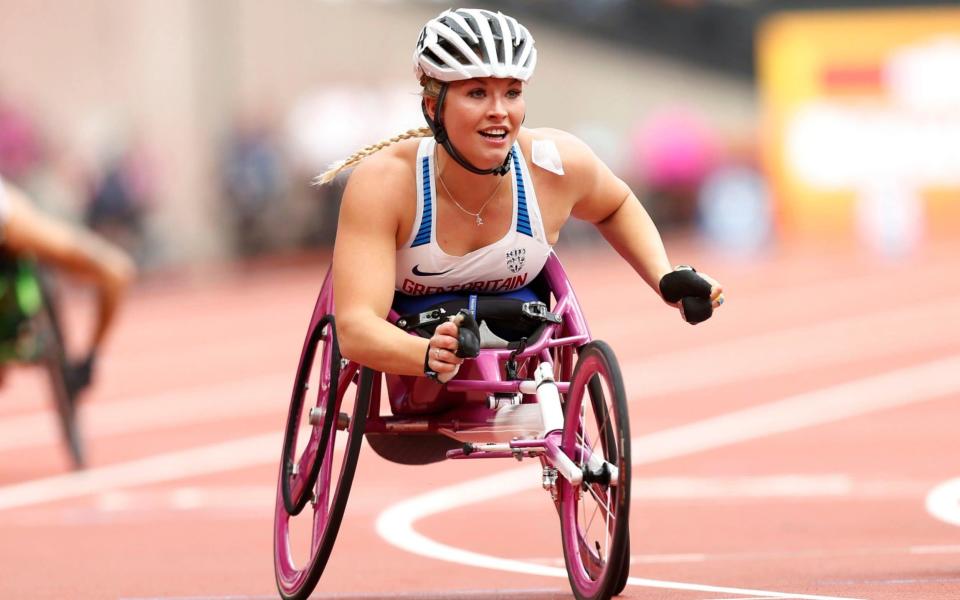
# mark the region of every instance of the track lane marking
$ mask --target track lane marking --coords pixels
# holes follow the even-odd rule
[[[925,501],[926,510],[934,517],[951,525],[960,526],[960,478],[955,478],[944,482],[933,488],[928,494]]]
[[[654,462],[862,414],[932,399],[960,388],[960,380],[953,375],[960,369],[960,355],[742,410],[635,439],[634,451],[636,464]],[[207,446],[164,454],[76,473],[61,475],[0,488],[0,510],[8,509],[86,495],[107,490],[180,479],[263,464],[275,464],[282,437],[278,431]],[[443,491],[453,495],[441,499],[425,513],[408,501],[393,506],[384,511],[377,520],[377,531],[390,543],[411,552],[445,560],[448,555],[460,557],[477,566],[524,572],[556,576],[558,570],[475,553],[440,544],[417,533],[411,525],[418,520],[456,507],[510,494],[527,488],[540,479],[535,464],[533,472],[520,468],[412,498],[422,509],[428,499]],[[667,583],[631,578],[631,584],[653,587],[697,584]],[[733,588],[707,587],[677,589],[757,594],[757,590],[732,592]],[[776,597],[828,598],[823,596],[793,596]]]
[[[81,404],[81,424],[90,438],[129,433],[157,428],[208,422],[278,411],[278,398],[283,400],[288,397],[293,380],[291,375],[270,374],[211,385],[193,386],[130,399],[86,406]],[[0,421],[0,452],[34,446],[60,443],[60,434],[51,409],[10,418]]]
[[[104,491],[184,479],[265,464],[278,464],[283,437],[282,432],[273,432],[206,446],[156,455],[145,458],[82,471],[69,473],[6,486],[0,488],[0,511],[93,494]]]
[[[960,390],[960,379],[954,375],[960,370],[960,354],[950,357],[794,396],[632,439],[634,465],[647,464],[822,424],[936,398]],[[521,468],[442,488],[407,499],[384,510],[376,520],[376,531],[390,544],[412,553],[440,560],[487,568],[532,574],[567,577],[565,570],[477,553],[444,544],[420,534],[413,525],[419,520],[461,507],[502,497],[530,487],[539,481],[539,469],[534,465],[533,470]],[[754,595],[768,594],[778,598],[828,598],[824,596],[801,595],[650,580],[630,577],[628,583],[641,586]],[[630,373],[628,377],[642,378],[642,374]]]
[[[739,338],[624,363],[624,370],[639,373],[645,396],[682,392],[750,380],[758,375],[780,375],[821,366],[849,362],[851,355],[861,360],[930,347],[930,339],[942,339],[943,319],[950,317],[960,321],[960,303],[953,299],[875,313]],[[96,438],[166,427],[278,412],[278,399],[288,397],[293,373],[276,373],[211,385],[190,386],[172,391],[81,407],[81,419],[87,438]],[[0,424],[0,451],[60,443],[59,432],[49,409],[44,407],[41,411],[4,419]],[[888,331],[895,324],[910,332],[889,345],[875,344],[865,347],[857,341],[863,333],[875,331],[881,324]],[[769,347],[779,347],[781,352],[770,352]],[[824,338],[831,341],[826,347],[820,343]],[[690,364],[700,365],[695,371],[688,368]]]
[[[84,495],[104,489],[112,489],[185,478],[189,476],[235,469],[275,461],[274,453],[279,446],[279,434],[270,434],[233,441],[229,443],[176,452],[98,469],[78,474],[71,474],[0,488],[0,509],[33,504],[63,498]],[[832,415],[826,419],[816,415],[807,415],[805,423],[788,425],[761,435],[785,431],[925,399],[918,395],[912,400],[900,401],[888,398],[882,405],[868,404],[850,408],[844,415]],[[670,450],[663,456],[662,436],[665,432],[638,439],[637,449],[640,453],[645,441],[655,457],[649,460],[669,458]],[[769,414],[769,409],[762,406],[737,413],[749,412],[755,419],[754,427],[759,424],[776,425],[770,419],[777,415]],[[689,446],[677,456],[737,441],[735,435],[733,440],[712,439],[709,443]],[[157,465],[163,465],[165,460],[176,464],[175,473],[160,469],[145,477],[144,472]],[[868,378],[868,381],[884,383],[906,371],[913,372],[914,367],[876,378]],[[264,443],[263,447],[243,459],[246,443]],[[956,368],[956,358],[925,365],[926,369],[938,369],[937,365],[949,363],[951,368]],[[808,398],[824,400],[821,391],[799,396]],[[212,462],[196,461],[196,457],[207,457],[210,451],[216,458]],[[838,387],[857,392],[858,382]],[[731,417],[726,415],[706,421],[715,424]],[[678,428],[690,434],[690,428],[696,428],[698,423]],[[216,448],[229,448],[225,454],[216,454]],[[196,469],[184,469],[182,463],[193,464]],[[760,436],[760,434],[743,436],[741,440]],[[223,460],[225,455],[232,455],[233,460]],[[130,467],[141,472],[131,474]],[[776,404],[782,409],[784,400]]]

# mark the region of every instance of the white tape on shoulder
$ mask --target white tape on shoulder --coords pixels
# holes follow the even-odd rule
[[[564,175],[562,161],[558,150],[555,144],[552,140],[534,140],[532,143],[532,162],[544,169],[559,175]]]

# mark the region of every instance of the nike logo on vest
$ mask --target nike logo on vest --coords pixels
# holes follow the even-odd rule
[[[438,276],[446,274],[454,269],[449,269],[445,271],[441,272],[424,272],[419,269],[419,265],[415,265],[412,270],[413,274],[417,276]]]

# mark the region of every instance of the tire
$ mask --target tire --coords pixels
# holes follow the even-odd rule
[[[624,551],[621,557],[621,564],[618,577],[614,580],[614,584],[611,590],[611,594],[614,596],[620,595],[625,588],[629,577],[630,565],[630,541],[629,532],[628,532]]]
[[[327,563],[341,524],[356,468],[374,381],[380,375],[350,362],[341,370],[332,319],[321,319],[308,337],[296,378],[280,467],[274,525],[274,561],[276,581],[281,598],[303,600],[314,590]],[[302,409],[314,361],[320,364],[315,378],[321,381],[314,406],[322,410],[322,418],[315,426],[305,422],[310,412]],[[297,458],[296,446],[298,434],[309,426],[309,434],[303,442],[304,450]],[[308,505],[311,513],[296,519]],[[291,467],[299,464],[295,475]],[[331,335],[320,335],[326,329]],[[327,386],[321,382],[330,377]]]
[[[58,304],[50,282],[42,272],[35,272],[42,299],[42,305],[39,313],[34,317],[36,334],[42,347],[40,363],[47,373],[56,412],[58,424],[75,469],[83,469],[86,465],[85,449],[77,417],[77,405],[75,393],[70,390],[66,380],[66,372],[68,365],[65,349],[65,340],[58,309]]]
[[[562,543],[569,581],[577,600],[606,600],[623,589],[629,568],[630,438],[625,389],[615,355],[606,343],[594,341],[581,348],[566,398],[564,430],[561,445],[562,449],[584,472],[584,482],[576,486],[562,478],[558,480]],[[590,457],[594,462],[594,467],[588,466]],[[610,467],[616,467],[615,477]]]

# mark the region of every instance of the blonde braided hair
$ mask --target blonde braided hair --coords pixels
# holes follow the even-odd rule
[[[354,166],[365,158],[390,145],[406,139],[432,136],[430,128],[424,127],[417,129],[412,129],[388,139],[365,147],[355,153],[347,158],[333,163],[326,172],[316,177],[313,181],[314,185],[323,185],[330,182],[342,171]]]
[[[326,184],[335,179],[339,173],[358,164],[365,158],[390,145],[406,139],[433,136],[432,131],[426,127],[411,129],[381,142],[367,146],[345,159],[331,164],[327,171],[314,178],[313,184],[319,186]],[[437,80],[423,75],[420,81],[423,96],[437,98],[442,84]]]

